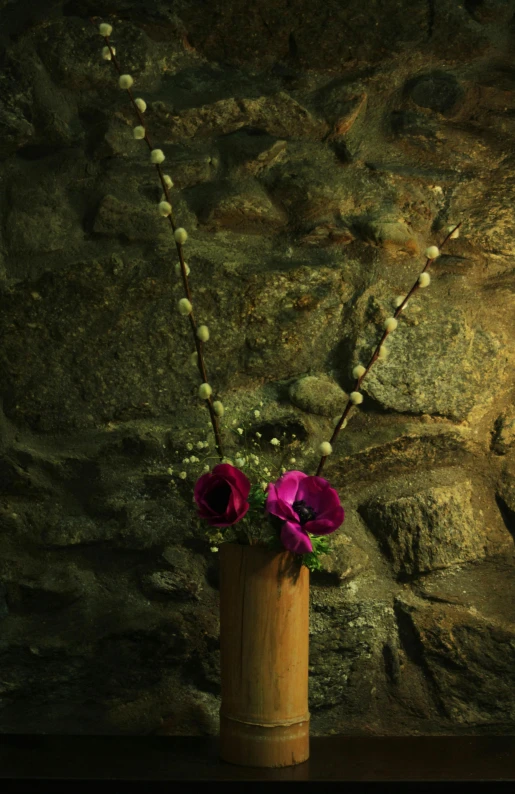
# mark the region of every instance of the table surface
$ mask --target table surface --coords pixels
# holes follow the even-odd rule
[[[347,736],[310,737],[310,760],[297,766],[280,769],[262,769],[232,765],[219,760],[219,743],[217,737],[153,736],[77,736],[0,734],[0,781],[42,779],[61,780],[192,781],[211,780],[240,781],[292,780],[319,781],[515,781],[515,736],[458,736],[357,737]]]

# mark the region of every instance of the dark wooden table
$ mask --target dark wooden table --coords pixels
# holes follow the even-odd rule
[[[156,789],[156,785],[170,781],[198,782],[205,781],[263,782],[272,781],[339,781],[347,783],[430,782],[488,782],[488,791],[492,782],[505,782],[508,790],[515,792],[515,736],[349,737],[343,736],[311,737],[311,757],[305,764],[281,769],[260,769],[234,766],[221,761],[218,756],[218,739],[213,737],[4,735],[0,735],[0,791],[41,791],[37,784],[46,783],[45,790],[78,792],[78,783],[89,782],[89,792],[98,787],[97,781],[122,781],[141,784],[139,790]],[[420,786],[410,786],[409,791],[421,791]],[[124,782],[123,791],[128,790]]]

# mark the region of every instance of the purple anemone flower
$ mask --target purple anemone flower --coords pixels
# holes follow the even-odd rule
[[[248,499],[251,488],[251,482],[242,471],[229,464],[218,464],[210,471],[205,473],[197,480],[194,490],[194,498],[198,507],[197,514],[201,519],[206,519],[211,526],[224,527],[230,526],[241,520],[246,514],[250,507]]]
[[[345,514],[337,493],[323,477],[310,476],[296,470],[287,472],[274,483],[269,483],[267,491],[266,510],[284,521],[281,530],[281,542],[286,549],[299,554],[312,552],[312,544],[308,534],[325,535],[334,532],[343,522]]]

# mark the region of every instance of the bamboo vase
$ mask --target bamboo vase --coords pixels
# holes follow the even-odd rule
[[[220,756],[224,760],[238,765],[264,767],[284,767],[301,763],[309,759],[308,670],[309,638],[309,571],[289,552],[272,552],[263,547],[227,543],[220,545],[220,636],[221,660]]]

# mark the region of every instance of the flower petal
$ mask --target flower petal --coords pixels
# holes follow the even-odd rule
[[[317,514],[317,518],[332,518],[336,511],[343,509],[340,503],[340,499],[336,491],[329,487],[323,494],[319,503],[319,510]]]
[[[341,506],[339,497],[337,491],[323,478],[314,476],[308,478],[301,483],[299,490],[299,494],[297,498],[304,499],[307,504],[315,510],[318,519],[328,518],[332,519],[333,515]]]
[[[312,551],[312,543],[306,531],[304,531],[298,523],[287,521],[282,525],[280,538],[283,545],[286,549],[295,553],[302,554],[308,553]]]
[[[292,505],[294,501],[298,498],[297,494],[299,490],[300,483],[309,476],[299,470],[292,470],[284,473],[276,482],[276,487],[278,491],[278,495],[282,501]]]
[[[224,515],[225,518],[233,523],[241,518],[244,514],[242,511],[247,501],[235,487],[232,487],[227,506]],[[249,504],[244,512],[247,512]]]
[[[333,490],[332,493],[328,493],[326,496],[327,501],[324,501],[323,508],[321,512],[318,515],[319,518],[331,518],[336,511],[343,510],[338,494]]]
[[[298,521],[298,516],[290,505],[281,498],[280,497],[278,492],[277,483],[269,483],[267,493],[267,499],[265,505],[266,511],[276,516],[285,521],[289,520]]]
[[[332,490],[328,482],[322,478],[314,476],[307,476],[300,484],[297,499],[302,499],[318,513],[323,509],[326,495],[328,491]]]
[[[306,522],[304,526],[305,529],[312,534],[323,535],[330,534],[340,527],[344,520],[344,510],[340,505],[329,518],[323,518],[319,517],[311,521]]]
[[[322,491],[329,487],[331,487],[329,482],[324,478],[314,475],[310,475],[305,478],[302,482],[302,488],[306,488],[311,491]]]
[[[233,491],[233,486],[222,477],[211,476],[204,485],[200,495],[199,505],[202,511],[206,515],[203,517],[216,516],[220,516],[220,509],[213,508],[210,503],[212,492],[217,492],[223,487],[224,491],[229,494],[224,512],[227,508],[231,496]]]
[[[221,475],[224,480],[229,482],[237,487],[241,494],[246,498],[248,498],[251,488],[251,483],[247,476],[240,470],[229,464],[217,464],[210,473],[215,476]]]
[[[219,527],[225,527],[230,526],[242,519],[248,511],[250,507],[250,503],[247,503],[238,514],[234,520],[220,521],[215,518],[207,518],[209,525]]]

